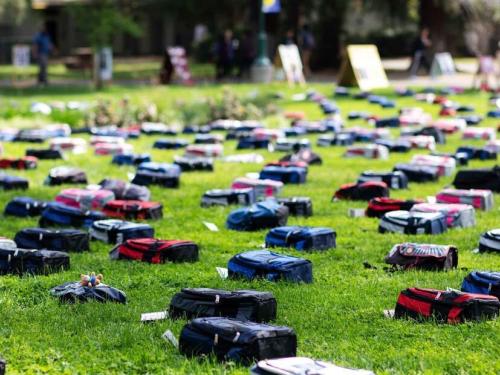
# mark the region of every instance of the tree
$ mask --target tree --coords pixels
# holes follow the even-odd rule
[[[0,0],[0,21],[5,21],[9,23],[17,23],[21,21],[26,14],[29,9],[29,4],[27,0]]]
[[[92,46],[95,55],[94,64],[94,78],[97,88],[101,88],[103,83],[100,75],[97,69],[101,64],[99,51],[104,47],[110,46],[115,36],[120,32],[134,36],[140,36],[142,32],[141,28],[134,19],[132,15],[140,2],[136,0],[91,0],[82,4],[73,5],[71,9],[75,17],[78,29],[84,34],[88,42]]]

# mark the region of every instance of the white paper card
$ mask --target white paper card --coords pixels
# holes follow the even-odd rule
[[[163,320],[168,318],[168,312],[166,311],[163,311],[159,312],[145,313],[141,314],[141,322],[149,322],[154,321]]]
[[[365,209],[361,208],[349,208],[348,213],[349,217],[364,217],[365,215]]]
[[[216,224],[209,222],[203,221],[203,223],[210,231],[214,232],[218,232],[219,230]]]
[[[256,172],[248,172],[250,173],[246,173],[245,177],[252,179],[259,179],[260,174]]]
[[[174,335],[171,330],[168,330],[163,333],[162,338],[171,343],[174,347],[178,349],[179,345],[177,338]]]
[[[436,197],[434,196],[427,196],[427,198],[426,198],[428,203],[432,203],[432,204],[436,203]]]
[[[216,267],[216,270],[221,278],[222,279],[224,280],[228,278],[228,269],[226,268],[220,267]]]
[[[384,315],[385,318],[389,318],[390,319],[394,318],[395,312],[394,308],[389,310],[385,310],[383,311]]]

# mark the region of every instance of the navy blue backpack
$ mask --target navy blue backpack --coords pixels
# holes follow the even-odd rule
[[[264,149],[268,148],[270,141],[269,137],[268,138],[246,137],[239,139],[237,146],[237,150],[244,149]]]
[[[0,174],[0,190],[14,190],[21,189],[23,190],[28,189],[29,185],[29,181],[26,179],[21,177],[3,174]]]
[[[170,187],[175,188],[179,186],[181,172],[181,168],[175,164],[148,162],[139,165],[135,176],[131,183],[144,186],[155,185],[159,185],[165,187]]]
[[[289,214],[289,209],[274,200],[268,200],[251,205],[248,207],[239,208],[231,212],[228,217],[226,223],[226,227],[229,229],[241,231],[252,231],[286,225]]]
[[[168,139],[159,139],[153,144],[153,148],[160,149],[178,149],[188,147],[186,146],[190,143],[186,140],[182,139],[176,139],[172,140]]]
[[[285,226],[271,229],[267,234],[265,240],[266,247],[292,247],[298,250],[312,251],[313,250],[325,250],[336,247],[336,232],[330,228],[320,227]]]
[[[150,162],[152,157],[148,154],[118,154],[113,156],[112,162],[113,164],[122,165],[138,165],[145,162]]]
[[[496,296],[498,298],[500,298],[500,272],[477,271],[473,271],[467,275],[464,279],[462,283],[461,290],[464,292],[479,294],[484,294]]]
[[[299,282],[310,283],[313,281],[312,268],[312,263],[308,260],[296,257],[275,253],[268,250],[256,250],[242,253],[236,255],[231,258],[228,263],[228,271],[229,277],[234,278],[242,277],[251,280],[257,278],[263,278],[272,281],[284,280],[290,282]]]
[[[67,206],[57,202],[50,202],[42,213],[39,223],[40,227],[58,226],[77,227],[84,227],[89,228],[94,221],[106,219],[106,217],[103,213],[95,211],[85,211],[80,209]]]
[[[289,183],[298,184],[306,182],[307,174],[307,169],[300,167],[294,167],[272,166],[267,166],[260,172],[259,179],[268,179],[285,183]]]
[[[39,216],[46,206],[48,202],[38,200],[28,197],[16,197],[7,203],[4,211],[4,215],[7,215],[21,217],[30,217]]]
[[[55,230],[39,228],[25,228],[15,234],[14,240],[19,248],[30,249],[46,249],[67,252],[80,252],[89,250],[89,236],[87,232],[73,229],[65,229]]]

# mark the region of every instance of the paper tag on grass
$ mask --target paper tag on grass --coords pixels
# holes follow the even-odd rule
[[[164,339],[178,349],[179,345],[177,338],[174,335],[171,330],[168,330],[163,333],[162,338]]]
[[[203,223],[210,231],[214,232],[218,232],[219,230],[219,229],[216,224],[209,222],[203,221]]]
[[[128,172],[127,175],[128,180],[131,181],[134,179],[135,175],[136,174],[132,172]]]
[[[245,177],[252,179],[259,179],[259,173],[255,172],[248,172],[250,173],[246,173]]]
[[[168,312],[166,311],[163,311],[159,312],[145,313],[141,314],[141,322],[149,322],[161,320],[164,320],[168,318]]]
[[[226,268],[220,267],[216,267],[216,270],[220,277],[224,280],[228,278],[228,269]]]
[[[393,319],[395,315],[395,310],[393,309],[389,309],[387,310],[383,310],[384,317],[389,319]]]
[[[434,196],[427,196],[426,198],[428,203],[435,204],[436,202],[436,197]]]
[[[348,212],[348,216],[351,217],[364,217],[365,215],[365,209],[359,208],[349,208]]]

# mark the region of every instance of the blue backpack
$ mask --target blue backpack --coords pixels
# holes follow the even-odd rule
[[[89,236],[87,232],[74,229],[61,229],[55,230],[39,228],[25,228],[16,233],[14,240],[19,248],[30,249],[46,249],[67,252],[80,252],[89,250]]]
[[[283,226],[271,229],[267,234],[265,240],[266,247],[292,247],[298,250],[325,250],[336,247],[336,232],[330,228],[318,227]]]
[[[383,118],[378,120],[376,120],[375,125],[376,128],[383,128],[388,127],[395,128],[400,126],[400,122],[399,117],[391,117],[387,118]]]
[[[174,164],[150,162],[146,162],[139,165],[135,176],[131,183],[139,185],[148,186],[153,184],[162,186],[175,188],[179,186],[179,183],[181,172],[180,166]]]
[[[122,165],[138,165],[145,162],[150,162],[152,157],[148,154],[118,154],[113,156],[112,162],[113,164]]]
[[[267,166],[260,172],[259,179],[268,179],[285,183],[291,183],[298,184],[306,182],[307,174],[307,169],[300,167],[293,167],[271,166]]]
[[[288,207],[281,205],[276,200],[267,200],[252,205],[248,207],[239,208],[231,212],[228,217],[226,223],[226,227],[229,229],[241,231],[252,231],[286,225],[289,213]]]
[[[464,279],[462,283],[461,290],[464,292],[479,294],[484,294],[496,296],[498,298],[500,298],[500,272],[477,271],[473,271],[467,275]]]
[[[242,277],[251,280],[257,278],[263,278],[272,281],[276,281],[283,280],[291,282],[299,282],[310,283],[313,281],[312,268],[312,263],[308,260],[296,257],[275,253],[268,250],[255,250],[235,255],[228,261],[228,271],[229,277],[234,278]]]
[[[244,149],[264,149],[268,148],[270,142],[270,138],[263,138],[265,139],[253,137],[245,137],[240,139],[237,145],[237,150]]]
[[[28,217],[39,216],[46,206],[47,202],[42,201],[38,200],[28,197],[16,197],[7,203],[4,211],[4,215],[7,215],[21,217]]]
[[[153,144],[153,148],[158,149],[177,149],[184,148],[190,143],[186,140],[182,139],[176,139],[172,140],[168,139],[159,139]]]
[[[23,190],[28,189],[29,185],[29,181],[26,179],[21,177],[3,174],[0,174],[0,190],[14,190],[21,189]]]
[[[57,226],[80,227],[90,228],[94,221],[106,219],[106,217],[103,213],[95,211],[85,211],[78,208],[70,207],[57,202],[50,202],[42,213],[39,223],[40,227]]]
[[[492,118],[500,118],[500,109],[495,109],[497,110],[492,110],[487,113],[487,117]]]

